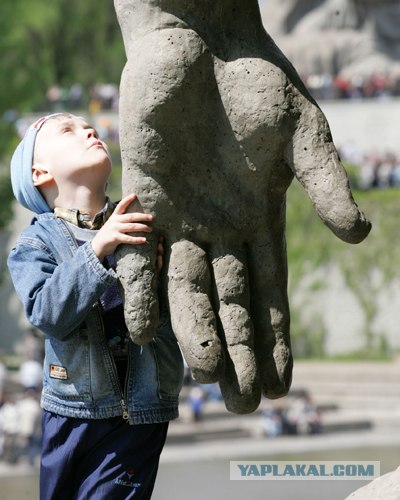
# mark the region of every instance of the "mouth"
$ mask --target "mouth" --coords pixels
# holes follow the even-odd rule
[[[89,147],[89,149],[95,147],[102,147],[100,148],[105,149],[104,146],[103,142],[99,140],[97,140],[93,142]]]

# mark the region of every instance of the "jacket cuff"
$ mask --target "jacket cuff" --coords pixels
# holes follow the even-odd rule
[[[92,247],[90,242],[87,242],[81,247],[84,253],[85,258],[92,269],[97,275],[101,280],[107,284],[112,284],[116,282],[118,278],[116,272],[112,269],[106,269],[100,261],[94,251]]]

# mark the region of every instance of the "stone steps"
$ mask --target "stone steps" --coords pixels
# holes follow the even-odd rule
[[[307,389],[317,404],[325,404],[329,402],[339,406],[363,408],[374,407],[395,408],[400,406],[400,362],[356,362],[352,363],[312,362],[297,362],[295,365],[292,390]]]
[[[373,428],[398,429],[400,420],[400,363],[345,363],[315,362],[299,362],[295,364],[294,382],[288,397],[279,400],[283,404],[287,404],[303,391],[309,392],[313,401],[321,412],[322,434],[368,430]],[[262,417],[262,409],[271,404],[269,400],[263,399],[259,409],[254,413],[247,415],[235,415],[227,411],[222,401],[207,401],[204,406],[203,419],[199,422],[192,422],[190,408],[185,399],[190,389],[186,386],[182,392],[180,410],[181,418],[171,423],[168,442],[172,444],[218,440],[226,440],[249,438],[256,439],[263,436]]]
[[[202,420],[196,422],[190,419],[190,408],[185,404],[181,404],[181,418],[170,423],[168,443],[173,445],[187,443],[196,443],[215,440],[227,440],[248,438],[257,439],[264,436],[262,421],[262,411],[260,410],[248,415],[237,415],[227,412],[223,404],[213,402],[209,407],[206,403]],[[321,434],[328,434],[336,432],[347,432],[371,429],[377,420],[375,415],[369,414],[363,415],[358,412],[343,411],[339,409],[322,412],[321,419],[322,423]],[[386,424],[395,426],[399,419],[394,416]]]

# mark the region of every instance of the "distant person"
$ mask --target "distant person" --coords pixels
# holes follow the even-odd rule
[[[269,437],[275,437],[280,436],[285,432],[284,425],[284,420],[283,409],[281,405],[268,405],[262,412],[262,427],[265,435]]]
[[[8,463],[16,463],[18,459],[18,438],[19,426],[18,413],[13,395],[8,391],[4,391],[2,405],[0,408],[0,416],[1,458]]]
[[[294,434],[318,434],[321,430],[321,426],[320,415],[317,408],[312,401],[308,392],[304,392],[292,402],[286,412],[286,417],[289,433]]]
[[[19,376],[20,382],[24,389],[35,388],[33,389],[39,390],[42,388],[43,376],[43,365],[37,361],[33,360],[27,360],[22,362],[19,371]]]
[[[205,395],[204,390],[200,386],[196,384],[190,390],[188,398],[189,403],[191,410],[192,417],[195,422],[200,422],[203,418],[203,410],[205,402]]]
[[[38,395],[37,391],[32,388],[26,390],[24,397],[16,402],[16,410],[18,422],[18,461],[25,457],[31,466],[35,465],[36,458],[40,456],[41,444],[41,423],[42,411],[40,407]]]

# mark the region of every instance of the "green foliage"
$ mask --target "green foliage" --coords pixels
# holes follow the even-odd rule
[[[400,189],[374,190],[364,192],[360,191],[353,191],[356,200],[372,222],[373,228],[367,239],[359,245],[349,245],[338,240],[322,222],[316,214],[309,200],[299,184],[295,181],[288,191],[287,212],[287,237],[289,280],[289,296],[293,292],[302,277],[316,269],[333,262],[341,268],[348,286],[357,297],[365,313],[365,351],[350,354],[356,358],[372,359],[388,357],[390,349],[384,332],[373,333],[371,329],[372,322],[377,313],[377,294],[381,288],[388,284],[393,278],[398,260],[398,248],[400,248],[400,234],[397,215],[400,210]],[[294,343],[300,355],[322,357],[321,345],[325,337],[324,327],[316,317],[313,325],[303,325],[297,312],[292,306],[292,328]]]
[[[18,142],[18,138],[13,124],[4,121],[0,121],[0,157],[2,160],[0,164],[0,229],[5,228],[8,224],[12,217],[12,206],[13,196],[9,171],[9,159]]]
[[[112,0],[0,0],[0,51],[2,59],[0,78],[0,226],[3,227],[8,219],[11,208],[12,195],[8,170],[10,156],[18,141],[13,125],[5,121],[4,112],[13,109],[18,113],[29,112],[43,109],[47,111],[46,94],[49,87],[55,84],[68,88],[74,83],[79,83],[87,90],[95,83],[118,83],[125,60],[123,43]]]
[[[13,212],[12,207],[13,194],[11,187],[11,183],[9,175],[2,172],[0,174],[0,229],[5,228],[11,220]]]
[[[73,83],[78,82],[87,88],[95,82],[105,82],[118,83],[125,60],[123,44],[112,1],[108,0],[88,0],[83,2],[79,0],[0,0],[0,51],[2,55],[2,70],[0,76],[0,115],[7,109],[15,109],[19,111],[29,111],[37,109],[44,105],[47,89],[54,84],[69,86]]]
[[[385,348],[386,349],[380,350],[379,348],[373,350],[365,349],[353,352],[345,353],[332,356],[329,357],[330,360],[345,361],[380,361],[384,362],[393,360],[393,356],[391,352]],[[320,359],[326,359],[326,356],[324,356]]]
[[[0,120],[0,158],[7,158],[11,155],[18,143],[19,139],[16,132],[14,125],[12,123]],[[3,167],[8,171],[8,160],[4,160],[7,165],[7,167]]]
[[[313,318],[313,321],[305,325],[300,319],[298,313],[300,312],[296,309],[292,307],[291,312],[292,332],[293,348],[296,358],[323,358],[325,355],[325,333],[322,321],[322,318]]]
[[[337,240],[333,237],[328,228],[324,226],[314,210],[310,201],[298,183],[294,181],[288,191],[287,198],[287,225],[286,229],[288,260],[289,264],[289,281],[290,287],[295,287],[300,279],[309,268],[315,269],[326,263],[331,259]]]
[[[6,227],[10,221],[12,217],[12,204],[13,196],[10,179],[8,175],[2,172],[0,175],[0,229]]]

